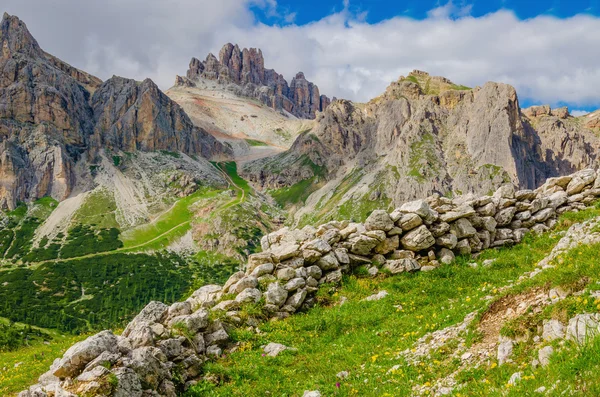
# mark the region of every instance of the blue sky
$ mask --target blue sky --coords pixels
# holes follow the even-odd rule
[[[217,54],[226,42],[262,49],[266,67],[274,69],[289,81],[299,70],[320,87],[321,94],[363,102],[382,94],[391,82],[415,69],[446,77],[457,83],[475,87],[492,81],[515,86],[522,108],[533,104],[566,105],[580,113],[600,109],[600,0],[551,0],[547,1],[485,0],[301,0],[105,0],[101,2],[74,0],[3,0],[0,9],[23,19],[45,50],[62,59],[103,79],[118,75],[140,80],[149,77],[166,90],[172,85],[176,74],[185,75],[191,57],[204,59],[209,52]]]
[[[511,10],[521,19],[531,18],[541,15],[550,15],[561,18],[569,17],[583,13],[600,16],[600,0],[524,0],[481,0],[465,1],[458,0],[453,3],[460,7],[470,7],[470,16],[479,17],[503,9]],[[349,5],[350,10],[357,14],[366,13],[366,22],[375,23],[397,16],[405,16],[421,20],[426,18],[429,11],[448,2],[437,0],[404,0],[400,1],[388,0],[350,0]],[[339,0],[278,0],[277,3],[280,9],[295,14],[294,23],[301,25],[316,21],[344,8],[343,2]],[[264,7],[254,6],[257,17],[264,24],[276,24],[281,23],[281,19],[266,11]]]

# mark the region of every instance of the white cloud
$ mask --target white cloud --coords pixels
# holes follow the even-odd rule
[[[348,0],[339,1],[343,9],[315,22],[300,26],[291,24],[294,10],[282,11],[274,0],[175,0],[167,2],[160,0],[109,0],[101,2],[27,0],[5,0],[7,12],[21,16],[44,49],[75,65],[105,78],[115,74],[141,79],[149,76],[163,88],[169,88],[176,74],[184,74],[191,56],[202,58],[210,51],[216,53],[225,42],[238,43],[242,46],[263,48],[267,67],[275,69],[289,79],[300,69],[328,95],[364,101],[380,94],[390,82],[414,69],[426,70],[435,75],[444,75],[457,83],[474,86],[490,81],[506,82],[517,87],[520,97],[554,105],[562,101],[579,108],[600,105],[597,88],[600,84],[600,19],[585,14],[562,20],[547,15],[521,21],[510,11],[500,11],[477,18],[469,16],[470,8],[450,2],[431,11],[427,19],[418,21],[401,15],[375,24],[366,23],[363,14],[353,14]],[[264,8],[266,14],[279,16],[281,26],[268,26],[258,23],[249,6]]]
[[[586,115],[590,113],[589,111],[583,110],[573,109],[575,110],[570,110],[571,115],[575,117],[578,117]]]

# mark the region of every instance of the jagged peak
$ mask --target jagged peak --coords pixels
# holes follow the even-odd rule
[[[12,16],[5,12],[0,23],[0,40],[2,47],[2,57],[7,58],[11,57],[18,53],[24,54],[28,56],[36,56],[43,57],[44,53],[41,49],[35,38],[30,33],[25,23],[16,16]]]

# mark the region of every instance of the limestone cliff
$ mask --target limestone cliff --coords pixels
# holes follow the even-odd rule
[[[315,118],[317,112],[325,110],[331,101],[324,95],[320,95],[318,87],[307,80],[302,72],[298,73],[289,85],[282,75],[271,69],[265,69],[263,56],[261,49],[240,49],[238,45],[227,43],[219,53],[219,60],[212,54],[208,55],[205,61],[201,61],[196,58],[192,58],[187,73],[187,78],[177,77],[176,84],[185,86],[192,85],[199,79],[213,80],[224,85],[238,95],[254,98],[275,109],[282,109],[298,117],[311,119]]]
[[[318,212],[326,218],[339,216],[339,206],[351,201],[355,207],[371,209],[366,202],[384,198],[389,205],[436,192],[444,195],[469,192],[487,193],[508,180],[523,188],[533,188],[549,177],[596,165],[600,141],[593,133],[563,110],[542,113],[521,112],[516,91],[509,85],[490,82],[473,89],[453,84],[450,80],[416,71],[389,86],[385,93],[364,105],[342,100],[336,101],[317,117],[315,129],[299,137],[290,150],[274,157],[259,160],[245,165],[244,174],[254,183],[268,189],[286,188],[318,176],[319,183],[300,215]]]
[[[44,52],[21,20],[5,13],[0,24],[0,42],[2,49],[0,56],[0,208],[14,208],[19,201],[28,201],[48,195],[60,201],[69,195],[76,181],[73,170],[76,162],[87,154],[93,154],[103,147],[119,150],[162,150],[177,151],[209,157],[226,157],[230,151],[206,132],[195,127],[181,108],[167,97],[149,79],[140,84],[132,80],[113,78],[103,84],[99,79],[79,70]]]

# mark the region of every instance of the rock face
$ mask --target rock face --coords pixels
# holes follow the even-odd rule
[[[213,80],[225,85],[238,95],[254,98],[275,109],[282,109],[300,118],[314,119],[317,112],[325,110],[330,103],[329,98],[320,94],[317,86],[307,80],[302,72],[298,73],[289,85],[283,76],[271,69],[265,69],[262,51],[254,48],[246,49],[240,49],[238,45],[228,43],[220,50],[218,59],[212,54],[208,55],[205,61],[201,61],[196,58],[192,58],[187,73],[187,81],[180,77],[176,81],[177,85],[188,85],[199,79]]]
[[[101,85],[93,95],[91,103],[93,111],[95,128],[94,137],[96,148],[105,147],[115,150],[131,152],[139,150],[146,151],[165,150],[190,154],[198,154],[209,159],[224,152],[222,145],[210,134],[194,126],[181,107],[167,97],[152,80],[147,79],[140,83],[134,80],[117,77],[113,77]]]
[[[74,164],[84,156],[93,155],[105,146],[115,150],[162,150],[177,151],[209,157],[227,156],[228,150],[205,131],[195,128],[180,107],[170,100],[149,80],[140,83],[120,78],[113,78],[104,83],[89,74],[76,69],[43,51],[29,32],[25,24],[16,17],[4,14],[0,26],[0,44],[2,48],[0,55],[0,208],[14,209],[18,201],[29,201],[48,195],[60,201],[69,195],[75,183]]]
[[[405,201],[438,192],[443,195],[467,193],[483,194],[494,190],[505,182],[511,182],[521,188],[536,188],[548,177],[570,173],[580,169],[597,166],[600,139],[580,122],[563,111],[521,111],[515,89],[507,84],[491,83],[472,89],[455,85],[448,80],[416,71],[391,85],[383,95],[363,105],[344,100],[336,100],[316,118],[317,124],[311,131],[299,136],[291,148],[283,153],[246,164],[242,172],[251,181],[266,188],[281,188],[312,179],[321,184],[313,189],[317,198],[306,203],[320,203],[325,207],[334,208],[349,200],[364,202],[388,199],[394,207]],[[324,202],[331,196],[338,197],[339,202]],[[313,212],[316,208],[306,207],[301,213]],[[346,191],[344,198],[334,192]],[[321,189],[324,179],[331,182]]]
[[[234,273],[224,286],[207,285],[194,292],[188,300],[168,306],[159,302],[150,302],[131,322],[120,337],[104,331],[73,346],[39,379],[40,383],[21,393],[20,397],[42,397],[94,389],[107,396],[141,395],[140,389],[153,389],[156,396],[173,396],[202,375],[202,365],[210,356],[237,349],[237,344],[229,338],[232,328],[254,329],[260,321],[243,312],[243,305],[258,305],[264,318],[283,319],[314,304],[315,294],[321,285],[341,283],[343,273],[360,266],[366,266],[392,274],[436,270],[442,263],[451,263],[455,254],[477,253],[485,249],[520,242],[526,232],[550,229],[556,222],[556,217],[562,212],[582,209],[600,198],[600,172],[587,169],[567,177],[550,179],[538,189],[517,191],[511,185],[504,185],[492,195],[479,197],[465,196],[453,200],[437,195],[404,204],[390,214],[375,210],[366,224],[334,221],[318,226],[308,226],[300,230],[281,229],[266,236],[261,242],[263,252],[250,255],[245,271]],[[584,314],[572,318],[566,328],[560,324],[544,324],[544,339],[563,337],[582,343],[590,336],[599,333],[600,314]],[[497,213],[510,209],[512,219],[527,211],[533,214],[531,218],[501,226],[484,221],[481,213],[492,220]],[[498,359],[501,364],[510,359],[514,341],[506,340],[498,348]],[[275,356],[285,350],[295,350],[280,344],[271,343],[264,347],[265,354]],[[578,178],[586,182],[580,192],[569,194],[564,191],[569,182]],[[421,225],[410,230],[402,230],[403,218],[414,216],[421,218]],[[387,291],[382,291],[364,300],[373,301],[385,298]],[[539,359],[543,365],[549,357],[551,352],[545,350]],[[121,380],[117,385],[107,381],[111,374]],[[111,363],[110,368],[96,369],[102,361]],[[454,236],[454,249],[448,249],[449,236]],[[442,214],[454,214],[446,221],[442,221]],[[382,255],[380,248],[392,241]],[[537,220],[536,215],[544,211],[549,212]]]

